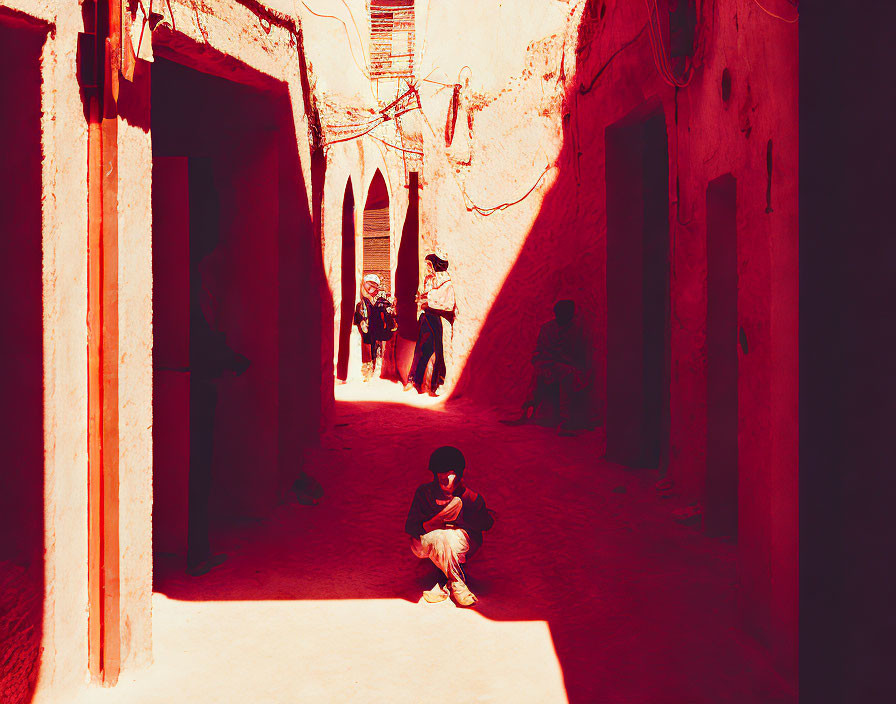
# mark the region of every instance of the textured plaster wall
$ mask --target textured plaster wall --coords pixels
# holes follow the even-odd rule
[[[77,32],[84,30],[80,4],[3,0],[0,12],[16,21],[41,24],[48,30],[42,58],[43,239],[45,584],[42,655],[36,702],[58,702],[87,682],[87,270],[87,126],[76,75]],[[122,82],[119,127],[119,324],[120,503],[122,666],[125,671],[151,661],[152,359],[151,172],[149,66],[141,64],[132,83]],[[165,7],[159,47],[200,57],[212,73],[238,73],[243,65],[286,84],[291,100],[301,170],[308,188],[295,196],[312,207],[309,128],[300,73],[299,50],[295,36],[235,1],[201,5],[173,2]],[[325,407],[332,396],[332,375],[321,374],[320,404]],[[329,310],[325,281],[320,277],[322,310]],[[332,341],[323,343],[329,361]],[[319,243],[311,248],[320,257]]]
[[[151,663],[152,523],[152,422],[152,207],[151,203],[152,147],[149,125],[150,84],[148,66],[141,65],[133,83],[123,81],[119,99],[118,156],[118,229],[119,251],[118,271],[119,365],[119,487],[121,667],[123,671]]]
[[[459,312],[454,331],[454,360],[448,371],[449,386],[461,379],[473,345],[479,344],[489,362],[472,369],[456,391],[489,401],[522,401],[528,368],[526,364],[538,326],[562,289],[577,288],[579,281],[561,281],[560,274],[577,258],[587,267],[587,255],[570,248],[542,247],[524,293],[494,316],[495,327],[485,340],[480,336],[486,319],[522,249],[542,212],[543,201],[560,173],[555,164],[562,145],[560,111],[564,85],[557,80],[559,64],[567,51],[572,55],[569,33],[574,41],[575,17],[565,3],[534,3],[531,12],[521,13],[508,3],[464,3],[454,8],[431,3],[429,12],[418,18],[418,25],[425,28],[425,52],[421,69],[443,83],[462,85],[453,141],[448,148],[444,137],[452,88],[427,83],[423,85],[423,102],[426,185],[421,203],[422,237],[427,244],[445,249],[451,259]],[[567,200],[553,212],[546,241],[555,241],[560,231],[562,210],[599,207],[591,199]],[[470,211],[472,205],[489,208],[521,198],[538,183],[533,193],[519,204],[486,216]],[[580,306],[590,302],[577,295]]]
[[[43,661],[38,691],[56,692],[67,691],[83,683],[86,676],[87,523],[87,431],[86,240],[86,129],[75,73],[76,32],[80,29],[80,8],[73,6],[58,10],[43,54],[45,111],[43,116],[45,197],[44,204],[44,252],[45,478],[46,584]]]

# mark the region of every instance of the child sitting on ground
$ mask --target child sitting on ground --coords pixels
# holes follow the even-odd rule
[[[450,594],[459,606],[468,607],[475,605],[478,600],[469,589],[461,566],[482,544],[482,533],[492,527],[494,520],[482,496],[466,487],[462,479],[466,461],[460,450],[452,446],[444,446],[435,450],[430,457],[429,468],[433,475],[433,480],[418,487],[408,514],[405,530],[411,537],[411,548],[416,557],[429,559],[445,574],[447,585],[437,584],[423,595],[427,602],[433,603],[445,600]]]

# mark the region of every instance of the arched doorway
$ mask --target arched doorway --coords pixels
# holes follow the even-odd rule
[[[343,203],[342,222],[341,290],[342,296],[337,367],[337,379],[344,381],[347,379],[350,350],[350,342],[353,320],[355,301],[357,294],[355,272],[355,225],[354,221],[355,205],[351,178],[349,178],[345,190]]]
[[[364,210],[363,227],[363,276],[372,273],[380,277],[382,293],[390,296],[392,292],[390,253],[391,249],[391,233],[389,211],[389,197],[386,183],[381,172],[378,168],[369,187]]]

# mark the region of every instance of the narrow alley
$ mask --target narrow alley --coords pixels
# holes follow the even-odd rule
[[[657,497],[655,470],[628,471],[605,461],[603,430],[559,438],[553,428],[502,426],[498,411],[401,392],[401,385],[378,381],[337,386],[333,425],[308,472],[320,480],[326,493],[319,505],[281,504],[268,521],[231,527],[213,547],[228,554],[227,562],[198,579],[186,575],[177,559],[157,564],[153,602],[154,665],[132,682],[125,677],[115,689],[92,691],[84,703],[253,702],[424,702],[436,686],[450,677],[454,702],[599,702],[603,704],[792,702],[795,695],[756,644],[738,626],[734,547],[671,520],[676,500]],[[476,610],[461,611],[450,601],[428,605],[420,595],[436,578],[432,563],[414,558],[402,529],[414,487],[428,479],[426,460],[434,446],[451,442],[463,449],[468,461],[465,478],[498,514],[496,524],[467,568],[469,584],[481,599]],[[433,659],[439,652],[464,654],[449,673]]]

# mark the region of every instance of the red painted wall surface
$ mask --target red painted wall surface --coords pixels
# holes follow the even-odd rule
[[[551,318],[551,306],[558,297],[573,297],[593,345],[593,412],[602,420],[608,385],[606,131],[611,125],[651,102],[659,105],[666,123],[669,152],[669,309],[668,472],[687,500],[706,501],[707,427],[707,308],[706,189],[711,180],[728,173],[736,179],[737,279],[738,371],[738,528],[740,576],[744,619],[754,634],[772,650],[783,672],[796,672],[798,601],[798,449],[798,288],[798,48],[797,25],[773,18],[751,0],[724,0],[695,3],[697,26],[691,61],[693,72],[687,85],[676,89],[661,79],[650,40],[646,3],[588,0],[579,29],[574,74],[562,108],[563,142],[556,164],[560,172],[482,328],[457,386],[457,393],[490,403],[505,404],[522,401],[531,370],[530,357],[539,324]],[[506,133],[488,135],[494,141],[511,139],[513,124]]]
[[[0,363],[3,377],[0,393],[0,445],[3,457],[0,467],[0,701],[16,704],[29,700],[38,674],[44,566],[43,308],[42,304],[41,101],[40,57],[44,34],[23,26],[7,27],[0,16],[0,150],[3,165],[0,171]]]

